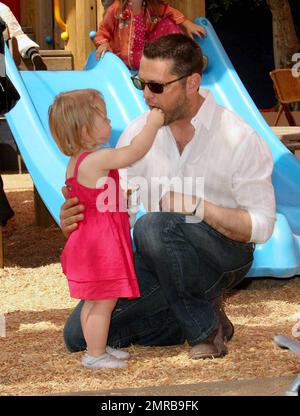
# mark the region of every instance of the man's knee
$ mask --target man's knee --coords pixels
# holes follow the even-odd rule
[[[168,213],[155,212],[153,213],[148,213],[142,216],[136,223],[134,227],[134,240],[137,250],[142,252],[146,254],[147,253],[152,255],[156,253],[160,253],[162,248],[163,242],[162,236],[163,232],[175,219],[175,215]]]
[[[136,223],[134,227],[134,241],[136,246],[138,250],[146,247],[155,246],[160,234],[161,230],[160,223],[160,219],[159,217],[161,213],[147,213],[140,218]]]

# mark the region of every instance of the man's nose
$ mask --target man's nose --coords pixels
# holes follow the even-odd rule
[[[148,85],[146,85],[143,91],[143,95],[145,99],[146,100],[151,99],[149,98],[153,97],[153,94],[149,88]]]

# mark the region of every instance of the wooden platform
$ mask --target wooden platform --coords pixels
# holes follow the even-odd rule
[[[73,55],[70,51],[62,50],[40,50],[40,54],[44,61],[47,66],[47,69],[52,71],[55,70],[65,71],[74,69],[74,60]],[[28,59],[23,59],[19,67],[20,70],[33,70],[32,62]]]
[[[2,225],[0,225],[0,268],[3,268],[4,266],[4,261],[3,244],[3,240],[2,229]]]
[[[277,136],[286,146],[291,152],[295,153],[296,150],[300,150],[300,126],[270,126],[273,131]]]

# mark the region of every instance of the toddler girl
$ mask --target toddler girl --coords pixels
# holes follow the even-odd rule
[[[157,132],[164,122],[164,116],[161,110],[155,109],[150,111],[145,127],[132,141],[130,145],[117,149],[101,146],[108,142],[111,130],[110,121],[107,117],[104,100],[98,91],[89,89],[60,93],[49,110],[49,123],[51,132],[60,150],[66,155],[71,156],[66,171],[66,183],[70,197],[76,196],[85,207],[85,218],[70,236],[65,246],[61,257],[63,270],[67,277],[71,297],[85,300],[81,313],[81,325],[87,345],[87,351],[82,360],[83,367],[92,368],[111,368],[126,367],[127,363],[121,360],[130,356],[127,352],[111,348],[106,345],[112,312],[119,297],[135,298],[140,296],[139,290],[134,268],[128,215],[120,188],[118,169],[130,165],[143,157],[151,147]]]

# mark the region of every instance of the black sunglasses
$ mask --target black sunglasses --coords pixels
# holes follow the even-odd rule
[[[140,90],[144,90],[147,85],[149,89],[149,90],[154,93],[156,94],[160,94],[164,92],[164,89],[166,86],[178,81],[189,76],[191,74],[189,74],[180,77],[174,80],[164,83],[151,82],[146,82],[142,80],[136,76],[131,76],[131,79],[135,87]]]

